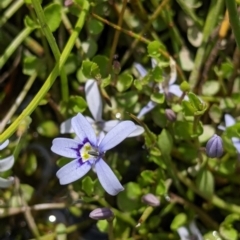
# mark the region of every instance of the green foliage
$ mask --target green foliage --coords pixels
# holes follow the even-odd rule
[[[37,128],[38,133],[43,136],[51,138],[56,137],[59,133],[58,127],[57,127],[56,123],[50,120],[49,120],[42,122]]]
[[[50,4],[44,8],[44,13],[46,20],[47,23],[51,31],[52,32],[56,31],[58,28],[61,22],[61,5],[57,3],[53,3],[51,4]]]

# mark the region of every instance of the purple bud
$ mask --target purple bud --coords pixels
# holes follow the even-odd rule
[[[64,2],[64,6],[67,7],[71,6],[73,4],[73,0],[65,0]]]
[[[148,194],[147,194],[142,197],[142,201],[147,204],[151,206],[156,207],[160,205],[160,200],[154,195],[150,193]]]
[[[165,112],[165,114],[167,118],[170,122],[172,122],[176,121],[176,115],[173,111],[172,109],[166,109]]]
[[[214,134],[212,138],[207,142],[206,149],[206,153],[208,157],[214,158],[218,158],[222,156],[223,152],[223,143],[221,137],[217,136],[219,135]]]
[[[121,65],[119,61],[115,60],[114,59],[112,66],[112,67],[114,74],[118,75],[120,73],[121,69]]]
[[[89,217],[95,220],[103,220],[113,218],[114,216],[113,212],[108,208],[98,208],[94,210],[89,214]]]

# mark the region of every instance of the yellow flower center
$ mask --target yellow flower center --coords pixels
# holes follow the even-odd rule
[[[83,162],[84,162],[88,161],[91,157],[91,154],[90,156],[89,151],[94,151],[94,150],[90,144],[91,143],[86,142],[88,143],[84,143],[86,144],[81,148],[80,152],[80,156],[81,156]]]

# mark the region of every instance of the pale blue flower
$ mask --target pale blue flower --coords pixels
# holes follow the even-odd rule
[[[15,156],[11,155],[5,158],[1,159],[0,160],[0,172],[3,172],[8,170],[13,166],[14,162],[14,157]],[[5,179],[0,177],[0,188],[8,188],[14,182],[14,178],[12,177],[7,178],[9,179]],[[0,144],[0,150],[2,150],[8,146],[9,142],[9,140],[6,140],[4,143]]]
[[[71,183],[81,178],[92,168],[95,170],[99,180],[104,189],[111,195],[115,195],[124,190],[124,189],[113,172],[103,159],[105,152],[122,142],[131,133],[136,130],[136,125],[131,121],[122,121],[109,131],[105,136],[98,138],[96,135],[92,126],[83,115],[79,113],[78,115],[72,118],[71,123],[73,129],[77,136],[77,139],[57,138],[53,140],[53,144],[51,150],[55,153],[68,158],[73,158],[74,160],[62,167],[57,173],[57,175],[62,185]]]
[[[171,57],[170,60],[170,67],[171,71],[170,73],[169,80],[167,81],[162,82],[158,84],[159,93],[168,94],[172,94],[178,97],[181,97],[183,93],[179,85],[175,84],[174,84],[177,78],[176,64],[174,60]],[[154,101],[149,101],[147,105],[141,109],[141,110],[137,116],[139,118],[141,117],[156,107],[157,103],[153,102]],[[142,78],[146,76],[147,75],[147,71],[146,70],[142,65],[138,63],[134,63],[134,66],[140,74]],[[155,68],[157,65],[157,63],[155,59],[151,59],[152,64],[152,68]]]
[[[180,240],[189,240],[194,239],[199,240],[203,240],[203,237],[196,224],[195,221],[193,221],[189,224],[188,228],[184,226],[178,228],[177,231],[180,237]]]
[[[101,132],[108,132],[120,122],[119,120],[112,120],[106,121],[102,119],[102,116],[103,106],[101,97],[97,83],[94,79],[90,79],[86,82],[85,87],[86,100],[89,108],[89,109],[93,117],[93,119],[87,116],[85,116],[87,120],[91,123],[94,128],[97,135]],[[60,131],[62,134],[67,133],[74,133],[73,129],[71,125],[71,119],[69,119],[62,123],[60,127]],[[144,131],[144,129],[140,126],[136,125],[136,130],[129,135],[128,137],[133,137],[141,135]]]

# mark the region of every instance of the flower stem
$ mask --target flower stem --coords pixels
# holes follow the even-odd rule
[[[201,72],[200,70],[205,57],[205,52],[209,37],[214,28],[217,23],[219,16],[220,15],[223,8],[223,5],[224,1],[222,0],[217,0],[219,1],[212,0],[204,27],[203,32],[203,37],[201,46],[198,48],[194,63],[194,67],[190,75],[189,80],[191,87],[196,87],[198,80],[199,73]]]
[[[74,29],[61,55],[59,60],[45,82],[40,90],[29,104],[15,121],[0,135],[0,142],[3,142],[12,135],[17,128],[19,124],[23,119],[31,114],[35,109],[38,105],[41,100],[45,95],[52,85],[57,77],[59,73],[59,69],[62,69],[69,55],[82,28],[84,24],[86,16],[88,12],[89,8],[89,4],[87,0],[85,0],[83,4],[82,12],[80,14]]]
[[[234,0],[226,0],[226,6],[228,10],[229,14],[229,18],[233,33],[234,33],[235,39],[238,47],[240,50],[240,25],[239,16],[237,10],[236,1]]]
[[[12,41],[3,54],[0,58],[0,69],[2,69],[2,68],[9,58],[15,51],[19,46],[30,34],[33,30],[32,28],[27,27],[21,31],[19,35]]]
[[[113,219],[109,220],[108,221],[108,239],[110,240],[114,240],[113,225]]]
[[[0,132],[2,132],[5,127],[7,123],[13,115],[24,99],[29,90],[34,82],[37,76],[37,73],[35,72],[30,77],[23,88],[23,89],[19,95],[16,99],[15,102],[9,110],[8,112],[3,119],[0,124]]]
[[[24,5],[24,0],[17,0],[19,1],[14,1],[12,5],[9,7],[8,8],[3,14],[0,19],[0,27],[1,27],[6,23],[8,19],[12,17],[21,6],[22,8],[23,3]]]
[[[120,34],[120,31],[116,29],[115,32],[113,42],[111,49],[110,55],[109,59],[108,72],[110,72],[111,67],[114,54],[116,50],[117,45]],[[124,13],[125,11],[128,0],[124,0],[122,6],[122,7],[118,21],[118,26],[122,26]]]
[[[58,61],[61,55],[55,39],[49,27],[45,18],[44,12],[39,1],[40,0],[32,0],[32,3],[34,7],[36,13],[40,23],[42,30],[44,33],[46,37],[54,56],[55,60]],[[60,70],[61,83],[62,97],[65,102],[66,100],[67,102],[69,93],[68,86],[68,81],[66,73],[63,67]]]

